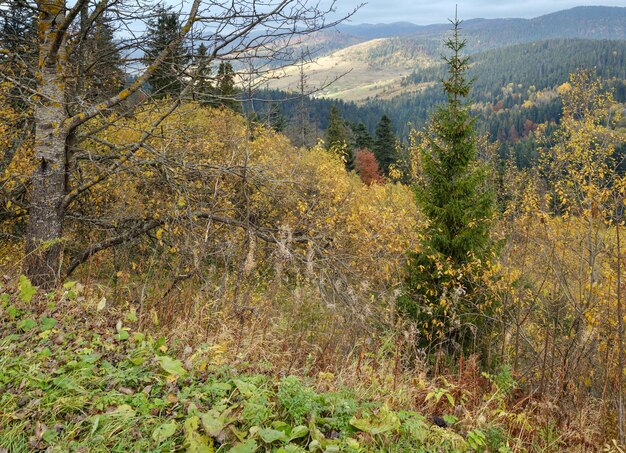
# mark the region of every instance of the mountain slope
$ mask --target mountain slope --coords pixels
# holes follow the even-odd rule
[[[304,70],[309,88],[316,87],[321,89],[316,96],[340,99],[348,101],[360,101],[370,98],[390,95],[400,88],[402,79],[412,73],[417,67],[425,68],[437,63],[419,46],[403,46],[396,38],[377,38],[341,49],[319,58],[315,62],[304,65]],[[300,67],[291,67],[281,72],[279,79],[270,82],[269,87],[290,92],[298,90]],[[334,79],[338,79],[328,87],[327,85]]]
[[[478,130],[489,133],[492,140],[498,139],[502,146],[502,154],[507,155],[507,146],[526,147],[515,152],[519,165],[530,165],[535,144],[522,140],[540,123],[557,123],[561,115],[561,102],[557,88],[569,79],[569,74],[580,69],[594,70],[610,89],[614,90],[615,99],[619,102],[626,103],[626,40],[604,40],[560,39],[521,44],[474,54],[468,76],[475,80],[472,91],[473,110]],[[366,103],[363,107],[374,107],[387,113],[394,123],[399,134],[406,137],[410,129],[409,123],[418,127],[424,124],[435,105],[445,99],[438,80],[445,76],[446,66],[434,66],[417,72],[403,81],[407,93],[390,99],[379,99]],[[416,87],[429,86],[415,94],[409,94]],[[625,121],[618,127],[626,127]]]
[[[337,30],[314,36],[306,44],[319,50],[319,57],[316,62],[306,65],[304,69],[311,87],[324,87],[316,96],[362,103],[374,98],[387,99],[406,92],[408,85],[401,86],[402,78],[437,66],[444,51],[442,44],[448,33],[449,25],[441,24],[421,26],[403,22],[394,24],[384,24],[340,25]],[[604,39],[621,40],[626,39],[626,8],[616,7],[578,7],[530,19],[473,19],[463,22],[462,36],[468,40],[466,50],[470,55],[519,44],[551,39]],[[298,89],[299,68],[291,68],[283,73],[287,77],[269,83],[269,88],[291,91]],[[410,86],[411,93],[419,92],[430,85]],[[341,78],[329,87],[324,86],[337,77]],[[572,61],[579,61],[577,54],[572,56]],[[537,52],[538,48],[530,48],[529,53]]]

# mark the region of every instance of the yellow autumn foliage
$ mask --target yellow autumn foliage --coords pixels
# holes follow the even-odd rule
[[[10,92],[14,87],[10,82],[0,82],[0,188],[0,203],[3,211],[0,233],[13,236],[15,228],[22,222],[26,212],[24,200],[26,192],[26,185],[36,164],[32,156],[32,140],[29,131],[30,126],[27,120],[30,114],[29,110],[18,110],[10,101]]]
[[[625,192],[625,179],[616,170],[615,149],[626,141],[614,128],[618,115],[610,113],[615,102],[591,73],[583,71],[571,75],[570,81],[559,89],[564,105],[561,126],[548,138],[541,127],[538,134],[543,137],[539,168],[527,170],[509,168],[504,179],[508,202],[501,228],[506,239],[500,255],[501,269],[498,279],[491,280],[493,294],[500,296],[503,316],[501,336],[503,360],[512,362],[515,372],[523,376],[525,382],[552,396],[557,404],[571,403],[573,399],[596,395],[616,385],[618,371],[616,339],[617,323],[618,260],[626,251],[623,243],[617,249],[616,228],[624,229],[621,213]]]
[[[361,291],[390,291],[402,281],[406,251],[415,247],[417,213],[410,188],[397,184],[367,186],[354,174],[348,174],[339,158],[320,146],[308,150],[294,148],[287,138],[257,125],[248,125],[244,118],[227,110],[203,108],[187,102],[158,126],[150,139],[110,177],[106,176],[112,164],[105,158],[113,152],[123,155],[127,146],[134,144],[168,106],[164,104],[104,128],[84,144],[81,173],[75,172],[69,182],[71,191],[93,178],[106,177],[74,202],[81,209],[72,231],[94,244],[118,232],[151,219],[163,221],[150,240],[133,246],[155,248],[179,273],[202,272],[212,266],[235,267],[244,262],[243,271],[249,278],[256,272],[278,271],[323,280],[329,285],[339,285],[346,298]],[[85,223],[85,219],[97,219],[102,228],[95,228]]]

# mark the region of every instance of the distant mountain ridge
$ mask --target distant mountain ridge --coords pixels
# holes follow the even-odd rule
[[[411,35],[420,32],[423,27],[409,22],[393,22],[395,23],[384,24],[386,23],[370,24],[366,23],[353,25],[351,24],[339,24],[336,28],[339,32],[358,38],[369,40],[372,39],[392,37]]]
[[[491,19],[477,18],[465,20],[461,26],[463,34],[468,40],[468,49],[473,52],[481,51],[508,45],[547,39],[558,38],[611,39],[626,39],[626,7],[590,6],[580,6],[528,19],[517,18],[507,19]],[[439,44],[442,36],[450,30],[450,24],[417,25],[409,22],[399,22],[390,24],[340,24],[336,29],[341,33],[363,40],[398,37],[406,41],[414,40],[427,42],[432,41]],[[429,46],[434,49],[441,46]]]

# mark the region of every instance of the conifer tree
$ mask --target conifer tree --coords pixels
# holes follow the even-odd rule
[[[347,137],[345,123],[343,119],[340,115],[336,106],[337,105],[333,105],[329,115],[329,123],[326,135],[326,145],[327,149],[331,150],[341,155],[347,163]]]
[[[444,59],[448,67],[448,77],[442,83],[448,101],[436,109],[431,119],[420,152],[421,179],[416,188],[417,200],[421,213],[427,217],[428,223],[419,252],[412,254],[405,296],[401,298],[400,308],[420,323],[428,340],[454,339],[457,344],[465,344],[473,338],[481,318],[477,308],[480,304],[475,285],[490,247],[489,224],[494,208],[494,194],[488,187],[486,168],[478,162],[474,126],[467,101],[472,84],[466,74],[470,60],[460,54],[467,42],[459,38],[459,19],[454,19],[452,37],[446,40],[445,45],[453,54]]]
[[[284,114],[279,103],[275,102],[271,102],[268,106],[267,117],[267,123],[270,128],[277,132],[284,132],[287,125],[287,119]]]
[[[6,94],[12,107],[19,111],[25,110],[27,103],[23,101],[24,95],[29,96],[29,91],[34,85],[35,75],[33,71],[28,69],[37,61],[37,50],[35,42],[37,22],[36,12],[26,0],[15,0],[0,7],[0,48],[2,52],[0,58],[0,73],[20,81],[19,85],[15,84]]]
[[[353,149],[357,150],[364,149],[372,150],[374,146],[374,142],[372,138],[365,125],[362,122],[357,125],[353,127],[354,141]]]
[[[160,97],[171,96],[179,94],[183,88],[182,77],[183,67],[187,60],[187,56],[183,43],[181,43],[172,50],[166,60],[161,64],[150,78],[149,82],[151,86],[153,96]],[[147,64],[152,63],[163,50],[181,34],[181,24],[177,14],[169,9],[159,5],[157,12],[156,18],[150,22],[148,30],[149,40],[147,44],[147,49],[144,58]]]
[[[100,101],[113,95],[121,89],[124,85],[126,75],[122,63],[122,57],[114,39],[114,32],[108,17],[102,15],[95,19],[94,23],[86,37],[81,55],[85,59],[78,64],[83,66],[76,76],[81,79],[77,85],[78,92],[76,96],[94,102]]]
[[[3,10],[0,25],[1,36],[0,43],[3,48],[12,53],[23,52],[34,53],[34,36],[36,32],[36,10],[30,6],[26,0],[14,0],[7,5]]]
[[[398,158],[396,148],[396,139],[391,121],[387,115],[383,115],[376,128],[375,135],[375,140],[373,150],[377,160],[379,163],[384,174],[388,174],[389,168],[392,164],[396,162]]]
[[[238,91],[235,85],[235,80],[234,78],[235,74],[231,62],[220,62],[217,75],[215,92],[217,97],[216,101],[218,105],[228,108],[235,111],[241,111],[241,105],[237,98]]]
[[[460,20],[454,19],[453,36],[444,43],[453,53],[451,57],[444,59],[448,66],[449,76],[442,84],[448,101],[438,108],[431,120],[428,142],[421,155],[424,182],[417,189],[419,205],[430,222],[426,244],[429,248],[461,264],[465,263],[472,256],[483,256],[489,241],[488,220],[493,212],[493,193],[485,189],[486,177],[485,169],[478,164],[474,125],[474,119],[470,117],[469,107],[465,100],[469,95],[472,83],[466,76],[470,58],[460,55],[467,42],[459,37]]]
[[[214,98],[215,94],[215,90],[211,78],[211,70],[210,66],[205,64],[205,60],[208,58],[207,54],[208,50],[205,44],[201,43],[194,58],[195,60],[195,65],[199,67],[202,65],[204,69],[198,73],[198,79],[194,87],[194,95],[196,95],[200,104],[208,106],[215,106]]]

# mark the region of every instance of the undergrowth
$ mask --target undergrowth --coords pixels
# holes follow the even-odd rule
[[[481,394],[446,380],[428,383],[409,376],[404,380],[379,381],[379,396],[372,392],[372,385],[346,384],[328,371],[313,375],[282,375],[272,372],[250,372],[248,367],[225,362],[219,345],[201,344],[190,347],[140,331],[136,310],[108,306],[105,299],[71,281],[57,291],[45,295],[37,292],[23,276],[17,286],[0,289],[0,452],[34,451],[121,452],[137,451],[242,452],[268,451],[277,452],[367,452],[548,451],[524,442],[519,428],[530,424],[530,416],[507,410],[507,399],[514,384],[511,374],[483,375],[489,392]],[[553,452],[563,448],[566,442],[554,424],[548,424],[541,429]],[[367,361],[359,357],[356,366],[367,371]],[[394,399],[386,397],[392,391],[407,394]],[[517,416],[517,429],[508,421]]]

